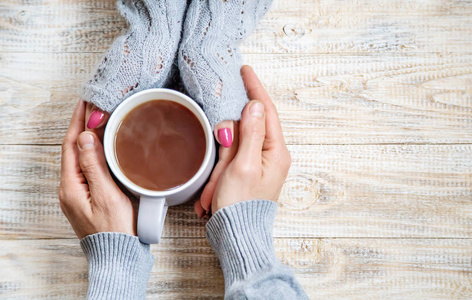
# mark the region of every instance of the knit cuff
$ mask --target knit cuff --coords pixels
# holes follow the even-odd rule
[[[217,105],[209,105],[203,102],[203,107],[212,127],[216,126],[216,125],[225,120],[232,120],[237,121],[241,119],[241,115],[244,108],[249,101],[246,95],[236,95],[234,97],[226,96],[225,102],[222,102]],[[244,94],[247,92],[244,89]],[[227,104],[231,103],[231,105]]]
[[[123,97],[119,98],[116,94],[117,92],[110,91],[103,87],[89,83],[84,86],[80,92],[80,95],[84,100],[93,104],[102,110],[107,112],[111,114],[116,108],[124,99]],[[133,94],[131,91],[127,96],[127,97]]]
[[[213,249],[219,258],[224,275],[226,287],[230,286],[234,281],[246,279],[251,275],[259,270],[269,268],[275,265],[278,261],[275,255],[273,244],[272,235],[273,223],[277,208],[277,203],[266,200],[252,200],[250,201],[244,201],[221,209],[214,214],[206,225],[207,231],[207,237]]]
[[[89,286],[87,295],[87,299],[144,299],[146,294],[146,289],[152,267],[154,263],[154,257],[150,252],[150,245],[141,243],[137,237],[122,233],[110,232],[102,232],[84,237],[80,242],[82,248],[87,258],[89,265]]]

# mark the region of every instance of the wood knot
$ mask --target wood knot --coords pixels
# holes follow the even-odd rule
[[[319,182],[312,175],[300,173],[300,174],[289,175],[283,187],[280,198],[279,203],[289,209],[294,210],[303,210],[307,209],[313,205],[320,201],[321,193],[321,186]]]
[[[294,268],[300,269],[301,268],[313,268],[313,266],[320,262],[322,253],[320,251],[320,240],[303,240],[295,239],[293,240],[277,240],[276,245],[277,253],[282,262]]]
[[[298,24],[287,24],[283,27],[283,31],[285,35],[286,36],[292,38],[300,38],[304,36],[305,34],[305,29],[304,29]]]

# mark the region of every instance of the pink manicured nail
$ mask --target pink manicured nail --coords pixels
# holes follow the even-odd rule
[[[103,112],[96,110],[94,110],[90,116],[89,120],[87,124],[87,128],[92,129],[93,129],[99,125],[102,121],[103,120],[105,115]]]
[[[228,148],[231,146],[232,142],[232,134],[230,128],[223,128],[218,130],[218,139],[221,145],[227,148]]]

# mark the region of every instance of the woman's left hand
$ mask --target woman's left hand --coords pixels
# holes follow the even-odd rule
[[[212,205],[212,201],[217,184],[221,176],[236,154],[238,148],[239,138],[239,122],[231,121],[223,121],[215,126],[214,134],[218,142],[221,146],[219,148],[219,159],[209,179],[202,192],[200,199],[194,203],[194,208],[196,213],[200,218],[205,217],[209,218],[210,215],[215,212],[211,210]],[[256,99],[260,101],[259,97],[265,99],[269,107],[273,107],[273,104],[264,88],[251,67],[246,65],[241,68],[241,75],[250,100]]]
[[[85,131],[86,103],[80,100],[73,114],[65,139],[62,145],[61,180],[58,193],[61,209],[68,219],[79,239],[91,234],[102,232],[120,232],[136,236],[136,215],[130,200],[120,189],[113,180],[109,172],[102,145],[96,133],[91,131]]]

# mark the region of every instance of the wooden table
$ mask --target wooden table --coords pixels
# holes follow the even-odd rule
[[[279,110],[286,139],[293,158],[293,164],[280,198],[274,234],[278,257],[294,269],[297,277],[311,298],[419,298],[472,298],[472,1],[346,0],[277,1],[250,39],[243,44],[244,62],[253,66],[274,99]],[[84,298],[87,287],[87,264],[74,233],[60,210],[56,193],[60,175],[60,144],[77,98],[77,90],[90,75],[102,54],[126,25],[115,9],[113,0],[65,0],[59,1],[1,0],[0,9],[0,298],[17,299],[50,298],[66,299]],[[148,287],[148,298],[179,299],[222,298],[224,283],[218,261],[205,238],[204,222],[196,218],[190,204],[171,208],[165,224],[165,237],[160,245],[151,247],[156,260]]]

